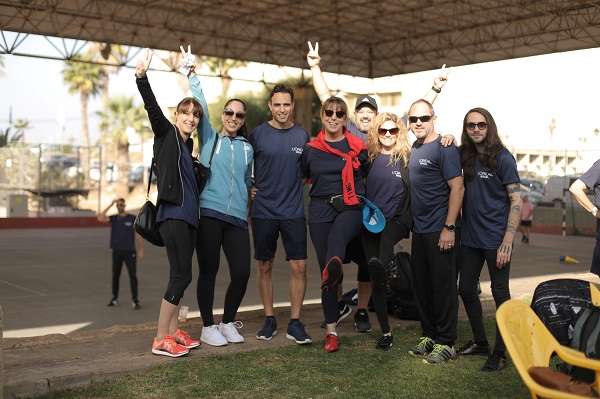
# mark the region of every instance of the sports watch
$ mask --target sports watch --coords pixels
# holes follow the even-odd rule
[[[444,226],[448,231],[453,232],[455,231],[456,227],[454,224],[445,224]]]

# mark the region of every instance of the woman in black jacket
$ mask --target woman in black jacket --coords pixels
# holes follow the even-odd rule
[[[157,201],[158,210],[157,219],[160,234],[164,241],[170,266],[169,282],[161,304],[157,333],[152,348],[152,354],[177,357],[187,354],[190,348],[200,346],[200,341],[191,339],[188,333],[178,329],[178,314],[184,292],[192,280],[192,258],[195,245],[199,220],[198,197],[198,187],[194,177],[192,156],[193,142],[191,136],[205,114],[200,103],[192,98],[185,98],[178,105],[175,114],[176,123],[172,124],[163,114],[152,91],[146,75],[153,55],[146,48],[145,58],[137,62],[135,75],[139,92],[142,96],[154,135],[154,159],[153,166],[158,178],[157,183],[158,194]]]

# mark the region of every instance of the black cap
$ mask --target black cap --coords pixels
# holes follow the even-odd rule
[[[377,113],[378,109],[378,108],[376,100],[372,97],[368,95],[364,95],[364,96],[359,97],[356,102],[355,109],[359,109],[361,105],[366,103],[370,105]]]

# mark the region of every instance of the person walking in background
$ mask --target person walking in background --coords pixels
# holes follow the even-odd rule
[[[260,340],[270,340],[277,332],[277,322],[274,315],[273,302],[273,278],[274,258],[280,233],[287,259],[290,265],[290,276],[289,287],[291,308],[290,313],[290,321],[287,326],[286,337],[301,345],[312,342],[299,318],[306,290],[307,233],[302,186],[301,159],[304,146],[309,140],[309,133],[291,120],[294,107],[294,93],[291,88],[277,84],[271,92],[268,104],[273,119],[258,126],[251,132],[249,140],[254,149],[254,173],[255,185],[251,211],[251,219],[254,248],[254,257],[258,260],[257,277],[258,287],[266,317],[264,324],[256,336]]]
[[[240,99],[231,99],[226,102],[221,116],[222,126],[220,133],[216,132],[210,122],[207,103],[198,77],[195,73],[195,65],[186,65],[191,68],[188,76],[192,95],[206,109],[205,116],[200,122],[199,135],[201,145],[200,162],[210,167],[210,176],[199,198],[200,215],[199,232],[196,244],[196,250],[200,269],[197,287],[197,298],[203,323],[201,341],[213,346],[223,346],[229,343],[244,343],[244,337],[238,333],[237,328],[241,323],[235,322],[235,317],[244,297],[250,275],[250,266],[251,258],[247,211],[248,199],[248,190],[252,188],[251,176],[254,151],[247,139],[246,114],[246,104]],[[216,279],[220,263],[221,247],[227,260],[231,280],[226,292],[222,320],[218,326],[215,322],[213,310]],[[188,55],[191,50],[188,46]]]
[[[157,222],[160,234],[164,241],[170,268],[168,285],[161,304],[157,332],[152,348],[153,354],[177,357],[187,354],[190,348],[198,347],[201,341],[191,339],[188,333],[178,328],[178,315],[184,293],[192,280],[192,259],[197,233],[199,219],[198,200],[198,186],[194,176],[192,155],[193,145],[192,134],[200,122],[208,118],[199,102],[189,97],[185,98],[176,106],[174,125],[164,116],[151,88],[146,74],[152,59],[152,55],[147,48],[144,56],[136,65],[136,83],[143,100],[154,135],[153,154],[157,177]]]
[[[502,142],[493,116],[485,108],[473,108],[464,117],[460,149],[464,178],[465,192],[462,209],[462,233],[459,290],[471,327],[474,338],[457,351],[459,355],[484,355],[488,357],[481,370],[489,372],[500,371],[506,367],[506,346],[496,325],[496,341],[491,354],[484,326],[482,307],[477,291],[483,264],[487,263],[491,284],[491,291],[497,308],[510,298],[509,282],[513,243],[521,213],[521,195],[520,182],[515,159]]]
[[[600,160],[597,160],[588,171],[587,171],[570,186],[569,190],[575,197],[579,204],[595,218],[596,218],[596,243],[593,252],[592,262],[590,272],[600,276],[600,220],[600,212],[598,212],[598,207],[600,207]],[[587,188],[594,190],[594,202],[590,201],[585,192]]]
[[[435,131],[436,116],[430,103],[421,99],[412,104],[409,110],[409,126],[417,139],[413,144],[409,162],[411,205],[413,220],[413,232],[411,253],[413,286],[421,320],[422,336],[419,343],[408,351],[411,355],[424,357],[422,361],[429,364],[441,364],[449,360],[457,359],[454,347],[458,314],[457,289],[457,265],[456,246],[460,244],[460,230],[457,225],[464,192],[463,180],[459,153],[456,147],[444,147],[441,143],[441,138]]]
[[[110,205],[97,217],[98,222],[111,222],[110,245],[112,252],[112,298],[107,306],[114,306],[118,305],[119,291],[119,284],[123,263],[125,263],[130,279],[130,287],[133,309],[140,309],[138,297],[138,282],[136,274],[137,260],[142,262],[144,257],[144,248],[143,239],[134,231],[133,226],[136,216],[126,212],[125,208],[126,204],[124,198],[120,198],[112,201]],[[108,211],[115,204],[117,208],[117,215],[106,216]],[[136,252],[136,241],[139,249]]]
[[[304,177],[310,179],[312,184],[309,194],[308,221],[311,240],[314,246],[322,277],[321,286],[322,290],[321,299],[327,330],[324,351],[331,352],[337,351],[339,343],[336,329],[336,325],[339,318],[337,285],[342,281],[343,273],[342,261],[345,257],[348,243],[361,232],[362,224],[362,206],[358,199],[358,195],[364,195],[365,191],[363,180],[368,157],[363,141],[350,134],[344,127],[347,117],[348,107],[342,99],[332,96],[323,103],[320,112],[323,128],[316,138],[305,146],[302,157],[302,170]]]
[[[521,242],[528,244],[529,242],[530,234],[532,225],[533,215],[533,204],[529,200],[528,194],[522,197],[522,204],[521,217],[519,229],[523,234]]]

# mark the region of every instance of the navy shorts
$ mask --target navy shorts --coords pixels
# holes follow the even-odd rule
[[[307,259],[307,235],[306,218],[301,218],[278,220],[252,217],[251,221],[254,249],[254,259],[261,261],[265,261],[274,258],[276,251],[280,231],[282,240],[286,256],[286,260],[303,260]]]

